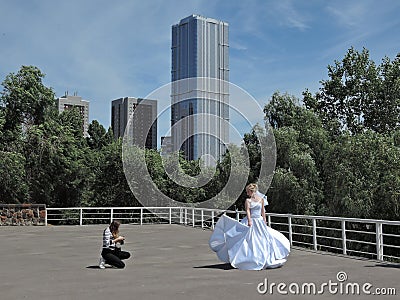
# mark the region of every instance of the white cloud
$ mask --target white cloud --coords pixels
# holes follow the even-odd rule
[[[340,5],[332,6],[332,4],[328,5],[326,9],[329,13],[333,15],[339,25],[347,27],[357,27],[361,25],[365,19],[365,17],[368,13],[367,1],[362,2],[358,1],[350,1],[345,3],[340,3]]]
[[[281,18],[280,23],[281,25],[295,28],[302,31],[309,28],[308,21],[308,14],[304,11],[295,8],[294,1],[286,0],[276,1],[276,5],[275,9],[278,14],[278,17]]]
[[[400,7],[400,2],[383,0],[379,2],[373,1],[348,1],[332,2],[324,8],[336,34],[328,38],[331,40],[331,46],[326,48],[321,51],[321,59],[329,58],[340,52],[340,57],[334,57],[339,60],[352,45],[359,50],[365,47],[375,53],[378,60],[386,55],[393,55],[397,51],[393,45],[396,41],[392,38],[400,23],[398,16],[398,10]]]

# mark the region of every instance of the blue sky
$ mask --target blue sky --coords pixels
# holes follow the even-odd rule
[[[341,0],[337,1],[295,0],[192,1],[185,0],[117,0],[113,1],[93,0],[0,0],[0,81],[9,73],[16,73],[22,65],[34,65],[47,75],[44,80],[45,85],[53,88],[58,98],[68,90],[70,94],[76,93],[90,102],[90,120],[96,119],[107,128],[110,124],[111,100],[124,96],[144,97],[170,81],[171,52],[171,26],[188,15],[197,14],[226,21],[230,27],[230,81],[247,91],[263,106],[275,91],[287,92],[301,98],[301,93],[307,88],[314,93],[320,86],[319,81],[327,78],[327,65],[343,58],[348,49],[352,46],[361,51],[364,46],[370,51],[371,58],[378,64],[385,55],[392,59],[400,52],[400,0]]]

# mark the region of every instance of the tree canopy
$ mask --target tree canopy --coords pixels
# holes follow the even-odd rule
[[[259,124],[244,136],[242,145],[230,148],[222,160],[213,169],[205,169],[201,161],[187,161],[178,153],[179,171],[187,175],[185,185],[200,186],[196,188],[182,186],[173,181],[173,176],[165,170],[174,161],[167,159],[163,160],[159,151],[139,149],[133,150],[131,158],[133,162],[138,154],[145,156],[149,178],[163,194],[182,202],[195,203],[212,198],[223,189],[231,175],[235,174],[233,185],[238,177],[247,176],[247,183],[259,181],[263,156],[261,155],[260,132],[269,129],[274,136],[276,147],[276,164],[270,188],[267,192],[269,203],[268,211],[298,214],[314,214],[399,220],[400,213],[400,54],[392,60],[385,56],[379,65],[371,60],[368,49],[359,51],[351,47],[343,58],[326,67],[328,78],[320,81],[321,86],[315,94],[306,89],[301,99],[287,93],[275,92],[264,107],[265,124]],[[0,98],[0,203],[43,203],[54,207],[77,206],[139,206],[141,202],[137,200],[131,190],[139,187],[128,183],[122,160],[122,139],[114,139],[112,130],[104,128],[96,119],[91,122],[88,129],[88,137],[82,137],[82,119],[78,110],[71,109],[59,114],[56,109],[54,92],[43,84],[44,75],[36,66],[22,66],[18,73],[8,75],[2,83],[3,88]],[[241,160],[232,160],[233,155],[248,153],[249,165]],[[242,209],[246,195],[244,191],[238,199],[233,199],[237,208]]]

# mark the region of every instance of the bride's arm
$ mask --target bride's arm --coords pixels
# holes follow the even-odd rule
[[[245,206],[248,223],[248,226],[251,226],[252,224],[251,215],[249,201],[250,200],[246,199]]]
[[[266,217],[264,204],[264,200],[262,197],[262,203],[261,203],[262,205],[261,214],[264,221],[266,224]]]

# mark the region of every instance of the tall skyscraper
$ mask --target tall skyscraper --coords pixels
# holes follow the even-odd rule
[[[81,97],[76,95],[76,92],[73,96],[69,96],[67,92],[65,95],[56,99],[56,103],[58,108],[58,110],[60,113],[66,110],[74,108],[78,108],[83,120],[83,126],[82,131],[84,136],[86,137],[88,136],[89,118],[89,101],[81,99],[83,98]]]
[[[171,96],[172,100],[171,111],[171,130],[172,142],[174,151],[181,150],[187,159],[194,160],[202,157],[207,159],[207,155],[212,156],[215,161],[219,160],[226,150],[224,143],[228,143],[229,137],[229,84],[229,56],[228,23],[196,15],[192,15],[183,19],[177,24],[172,26],[172,68],[171,73],[172,87]]]
[[[115,138],[124,137],[125,131],[128,130],[129,140],[133,142],[133,144],[150,149],[157,149],[157,101],[155,100],[127,97],[112,100],[112,105],[111,124],[114,135]],[[130,127],[127,128],[128,123]]]

